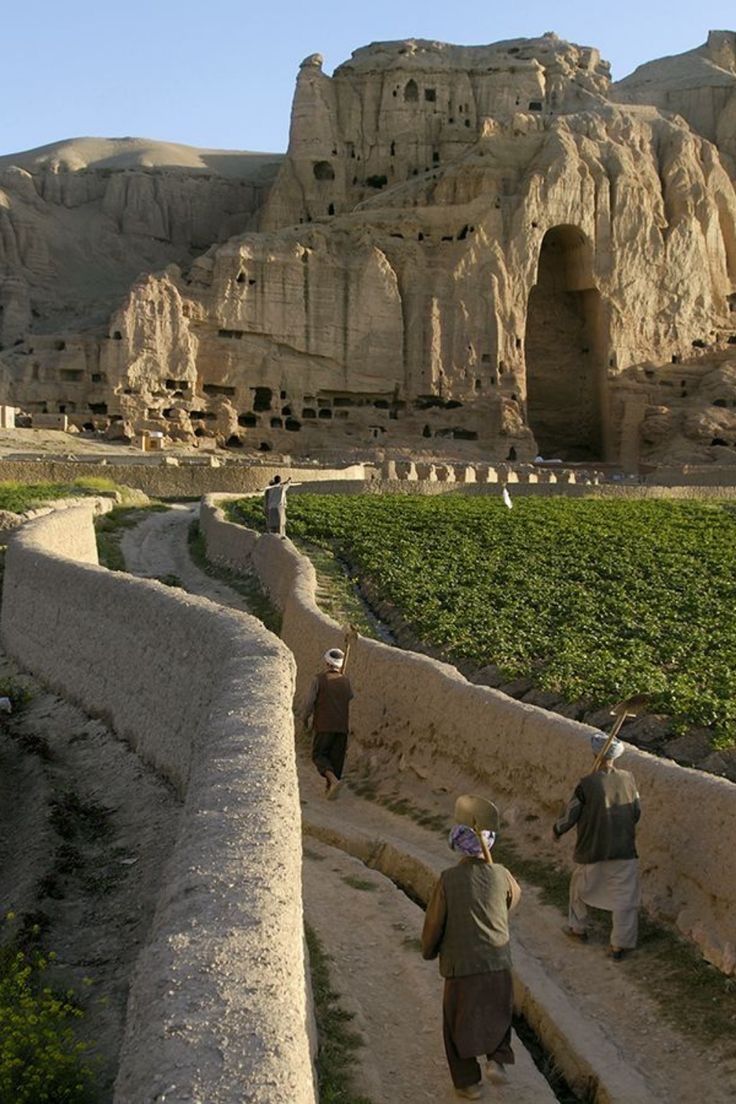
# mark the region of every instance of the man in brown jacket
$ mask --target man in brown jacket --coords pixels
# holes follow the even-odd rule
[[[450,832],[449,845],[462,856],[456,865],[442,872],[428,904],[421,939],[422,954],[425,959],[439,958],[440,973],[445,979],[443,1002],[443,1035],[446,1055],[456,1095],[463,1099],[480,1100],[481,1073],[476,1056],[486,1054],[488,1078],[497,1081],[506,1081],[504,1066],[514,1063],[511,1039],[513,1001],[508,913],[518,902],[521,894],[520,888],[508,870],[500,864],[485,862],[477,834],[469,826],[456,824]],[[490,849],[495,839],[495,834],[485,830],[483,834]]]
[[[325,778],[326,784],[325,796],[330,799],[337,797],[341,783],[349,728],[349,703],[353,696],[349,680],[342,672],[344,653],[338,648],[328,649],[324,656],[325,670],[314,678],[304,711],[304,720],[307,728],[311,719],[314,733],[312,752],[312,759],[319,773]]]
[[[635,836],[640,814],[640,800],[633,774],[615,767],[616,760],[625,752],[625,743],[614,738],[599,769],[581,779],[564,813],[553,826],[553,836],[558,839],[574,826],[578,830],[574,858],[575,865],[571,879],[569,901],[569,927],[564,930],[567,935],[582,942],[587,941],[587,906],[612,911],[610,956],[618,962],[626,952],[636,947],[638,932],[638,912],[640,900],[639,872]],[[602,733],[595,733],[591,739],[592,751],[597,755],[609,739]]]

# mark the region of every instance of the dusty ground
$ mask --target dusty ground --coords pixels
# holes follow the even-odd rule
[[[441,1010],[442,986],[435,963],[422,962],[415,943],[423,920],[423,912],[398,889],[391,880],[341,851],[314,839],[305,840],[304,881],[305,918],[314,927],[333,960],[329,967],[333,986],[342,994],[341,1005],[355,1014],[355,1026],[367,1044],[360,1053],[356,1081],[362,1092],[377,1104],[394,1101],[409,1104],[422,1101],[449,1102],[455,1098],[449,1082],[441,1040]],[[492,1090],[499,1100],[523,1104],[542,1104],[555,1098],[525,1049],[515,1040],[516,1063],[512,1082],[502,1090]]]
[[[154,461],[160,460],[161,455],[181,455],[198,456],[198,450],[186,446],[166,448],[165,453],[142,453],[140,448],[86,434],[72,434],[56,430],[19,428],[11,430],[0,428],[0,459],[31,459],[37,456],[46,459],[65,459],[69,456],[90,459],[94,458],[116,460],[123,458],[140,460],[150,455]],[[81,468],[80,477],[85,472]]]
[[[158,883],[175,836],[180,808],[171,791],[99,723],[18,673],[3,658],[0,673],[29,685],[33,700],[0,736],[0,908],[33,915],[45,928],[44,943],[59,953],[58,980],[86,992],[87,1032],[99,1044],[104,1100],[109,1100],[131,969],[150,922]],[[365,1042],[357,1066],[356,1088],[377,1104],[452,1100],[440,1036],[440,986],[435,963],[423,963],[416,948],[422,912],[388,879],[349,855],[359,838],[391,844],[437,870],[452,860],[439,833],[383,808],[378,801],[401,795],[414,808],[446,817],[450,790],[468,782],[454,776],[434,790],[411,772],[374,771],[371,801],[347,790],[337,803],[325,802],[304,741],[299,746],[303,812],[306,831],[304,886],[306,915],[332,957],[331,977]],[[524,899],[514,919],[514,952],[519,971],[539,989],[548,1005],[559,1010],[559,1023],[617,1083],[619,1104],[689,1104],[704,1097],[711,1104],[736,1100],[736,1061],[725,1040],[713,1048],[677,1029],[678,1008],[669,1019],[636,979],[642,958],[615,965],[605,958],[603,932],[586,947],[570,945],[561,933],[560,911],[541,902],[538,889],[524,883]],[[243,609],[246,600],[201,572],[188,557],[186,535],[195,507],[154,514],[125,535],[123,547],[130,569],[144,575],[177,575],[188,590]],[[540,1104],[551,1095],[523,1047],[517,1045],[518,1064],[508,1089],[489,1087],[485,1098]]]
[[[121,1039],[131,970],[150,925],[162,870],[171,849],[178,824],[179,804],[171,790],[101,723],[21,674],[5,656],[0,656],[0,676],[28,686],[33,699],[0,733],[0,916],[10,911],[40,926],[43,946],[59,955],[51,977],[62,990],[70,986],[79,994],[85,1014],[80,1033],[92,1044],[98,1065],[102,1101],[110,1100]]]
[[[524,899],[514,921],[516,956],[527,975],[537,980],[573,1035],[577,1032],[592,1049],[599,1048],[598,1064],[633,1087],[615,1098],[626,1104],[660,1101],[664,1104],[691,1104],[705,1095],[710,1104],[726,1104],[736,1098],[736,1062],[727,1040],[712,1048],[679,1032],[675,1023],[665,1019],[657,1002],[636,984],[637,958],[615,965],[604,956],[604,936],[585,947],[570,944],[560,931],[562,917],[556,908],[541,903],[538,891],[526,883]],[[374,892],[358,890],[344,882],[345,861],[332,856],[305,862],[305,897],[319,933],[335,956],[334,968],[346,1000],[357,1009],[367,1043],[363,1064],[364,1092],[374,1094],[375,1102],[412,1101],[418,1069],[426,1070],[429,1092],[444,1093],[447,1085],[441,1059],[433,1066],[440,1035],[424,1037],[424,1026],[437,1021],[435,975],[403,941],[393,923],[405,923],[418,932],[420,915],[410,902],[393,905],[395,891],[383,886],[385,908],[374,908]],[[372,840],[393,839],[398,846],[410,846],[438,868],[452,860],[438,834],[349,792],[334,804],[322,801],[319,784],[302,745],[300,771],[305,821],[321,825],[339,841],[349,829],[364,833]],[[187,588],[241,608],[242,599],[186,562],[186,532],[193,510],[178,510],[152,516],[126,535],[124,551],[135,571],[148,575],[177,574]],[[463,779],[447,778],[447,786],[435,791],[407,772],[405,776],[375,777],[374,798],[397,790],[419,808],[447,815],[448,789],[463,784]],[[399,1024],[385,1032],[387,1012],[398,1013]],[[389,1086],[391,1077],[406,1078],[400,1093]],[[400,1044],[389,1053],[386,1043],[396,1035]],[[373,877],[360,865],[359,877]],[[509,1091],[509,1100],[523,1098]],[[309,842],[308,850],[321,853]],[[423,1019],[429,1003],[429,1020]]]

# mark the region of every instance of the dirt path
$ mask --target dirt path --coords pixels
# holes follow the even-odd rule
[[[416,945],[424,914],[390,880],[341,851],[312,838],[305,842],[304,881],[305,918],[316,929],[333,961],[329,966],[333,984],[342,995],[341,1004],[355,1014],[355,1025],[367,1044],[360,1054],[355,1086],[377,1104],[384,1102],[410,1104],[433,1100],[440,1104],[455,1099],[449,1080],[441,1039],[442,984],[435,963],[422,962]],[[539,1104],[556,1099],[524,1048],[515,1040],[516,1063],[509,1086],[493,1091],[497,1098],[520,1104]]]
[[[524,899],[514,921],[514,956],[519,975],[544,1004],[558,1028],[615,1090],[607,1099],[622,1104],[691,1104],[705,1095],[710,1104],[728,1104],[736,1098],[736,1064],[733,1057],[689,1039],[663,1018],[660,1007],[635,983],[636,957],[621,964],[611,964],[596,941],[585,947],[570,944],[561,933],[562,917],[556,908],[541,903],[538,890],[524,884]],[[419,910],[381,878],[375,890],[358,890],[343,881],[348,868],[367,881],[378,876],[334,851],[323,853],[310,840],[305,865],[305,904],[318,932],[334,956],[339,988],[356,1011],[367,1042],[362,1068],[366,1093],[378,1103],[446,1098],[447,1077],[439,1047],[437,979],[405,941],[403,923],[416,934],[419,928]],[[449,864],[451,857],[439,835],[350,792],[334,803],[324,802],[317,777],[302,746],[300,767],[303,813],[307,830],[342,850],[378,854],[389,844],[434,872]],[[192,511],[179,510],[169,515],[154,515],[126,534],[124,552],[134,570],[147,575],[175,573],[195,592],[243,609],[243,599],[187,562],[186,533]],[[407,773],[398,789],[415,807],[447,814],[447,791],[433,791]],[[544,1100],[544,1089],[525,1080],[526,1056],[508,1092],[508,1100]],[[462,781],[448,778],[449,788]]]

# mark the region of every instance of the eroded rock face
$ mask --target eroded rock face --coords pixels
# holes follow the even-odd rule
[[[276,156],[205,150],[135,139],[86,139],[71,140],[21,154],[0,158],[0,322],[0,343],[6,347],[33,330],[82,329],[104,318],[141,272],[161,269],[171,262],[188,263],[200,252],[252,225],[281,159]]]
[[[646,104],[610,102],[608,68],[596,51],[547,36],[484,47],[458,47],[419,41],[373,44],[327,77],[318,54],[304,60],[297,81],[289,149],[262,215],[261,228],[215,245],[189,267],[140,281],[108,324],[106,337],[36,338],[6,356],[14,403],[34,402],[81,417],[119,418],[138,428],[168,426],[179,435],[216,435],[220,441],[298,452],[376,444],[524,461],[539,453],[570,459],[711,459],[732,446],[730,343],[736,342],[736,196],[716,146],[684,120]],[[146,180],[145,201],[125,203],[127,232],[134,235],[147,217],[172,236]],[[730,39],[708,46],[727,60]]]
[[[609,87],[609,66],[594,49],[572,45],[550,34],[538,39],[520,39],[483,47],[467,47],[420,40],[379,43],[359,49],[329,77],[323,73],[319,54],[305,59],[299,73],[292,112],[289,152],[265,211],[263,227],[274,228],[350,211],[380,190],[419,176],[455,160],[473,148],[488,119],[510,119],[517,113],[571,112],[598,103]]]
[[[715,143],[732,176],[736,179],[736,31],[711,31],[704,45],[680,55],[659,59],[640,66],[632,74],[613,86],[612,97],[618,101],[628,103],[653,104],[665,111],[680,114],[695,131]]]

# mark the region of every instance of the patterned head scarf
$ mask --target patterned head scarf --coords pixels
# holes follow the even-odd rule
[[[448,838],[449,845],[451,849],[471,857],[482,857],[483,853],[480,842],[476,833],[471,827],[461,824],[456,824],[451,829]],[[481,831],[489,849],[493,846],[496,836],[494,832],[486,830]]]
[[[615,737],[605,756],[606,760],[614,760],[620,757],[625,751],[625,746],[623,742],[617,738]],[[603,732],[596,732],[591,737],[591,746],[594,754],[597,755],[603,749],[609,737]]]

